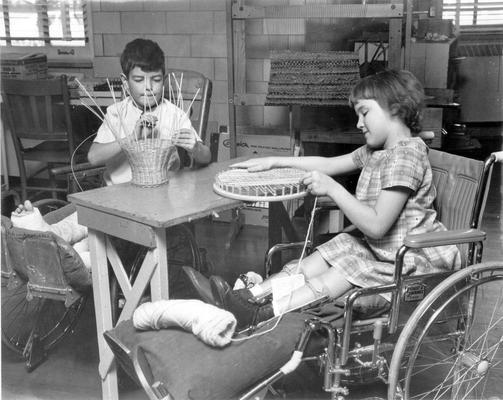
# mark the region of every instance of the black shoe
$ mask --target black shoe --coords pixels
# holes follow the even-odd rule
[[[213,297],[209,279],[193,268],[188,266],[183,266],[182,269],[184,279],[190,292],[190,296],[197,299],[209,304],[216,305],[215,299]]]
[[[260,322],[268,320],[274,316],[273,308],[271,303],[257,303],[250,290],[246,289],[233,290],[223,279],[217,276],[211,276],[210,281],[212,294],[218,305],[222,308],[232,313],[235,317],[237,321],[237,329],[240,330],[255,326]]]

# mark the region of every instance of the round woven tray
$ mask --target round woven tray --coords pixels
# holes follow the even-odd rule
[[[214,191],[222,196],[239,200],[253,202],[264,201],[268,202],[288,200],[304,197],[307,193],[307,188],[302,182],[302,178],[305,174],[305,171],[293,168],[276,168],[271,170],[256,172],[250,172],[245,169],[232,169],[221,172],[215,177],[215,181],[213,187]]]

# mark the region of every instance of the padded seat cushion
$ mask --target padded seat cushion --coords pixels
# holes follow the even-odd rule
[[[137,346],[141,347],[148,361],[154,379],[163,383],[175,400],[189,399],[194,400],[219,400],[233,398],[263,378],[275,372],[288,361],[303,330],[305,320],[313,317],[309,313],[293,313],[285,314],[276,328],[261,336],[252,337],[247,340],[232,343],[224,348],[217,348],[206,345],[191,333],[175,328],[156,331],[137,331],[131,321],[125,321],[104,335],[120,343],[134,354]],[[260,331],[271,327],[266,325]]]

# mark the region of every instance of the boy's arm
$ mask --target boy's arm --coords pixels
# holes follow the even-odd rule
[[[210,163],[211,161],[211,153],[209,147],[204,144],[203,142],[197,141],[191,153],[194,160],[196,164],[201,165],[206,165]]]
[[[109,162],[120,155],[122,151],[118,141],[107,143],[103,143],[93,142],[88,153],[88,161],[94,166],[103,165]]]

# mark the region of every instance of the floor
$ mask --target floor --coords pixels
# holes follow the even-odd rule
[[[98,357],[95,329],[95,324],[92,301],[89,301],[80,320],[75,328],[74,333],[66,337],[54,351],[50,353],[48,360],[32,372],[27,374],[23,362],[12,357],[8,350],[2,349],[2,399],[29,400],[27,399],[54,400],[89,400],[101,398],[100,382],[97,369]],[[267,231],[265,227],[245,226],[229,249],[225,249],[224,244],[229,225],[223,223],[203,224],[198,227],[198,237],[202,246],[206,248],[216,270],[230,281],[240,273],[252,269],[260,271],[266,248]],[[488,233],[488,239],[485,246],[484,260],[501,260],[503,256],[503,205],[502,198],[503,192],[502,169],[500,164],[495,170],[493,183],[482,226]],[[291,375],[282,387],[290,394],[288,398],[299,399],[330,398],[320,390],[320,379],[313,369],[305,369]],[[377,384],[352,389],[350,399],[361,399],[371,396],[385,396],[384,385]],[[141,390],[129,388],[121,391],[121,399],[147,399]]]

